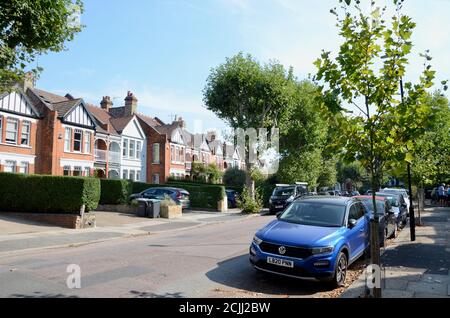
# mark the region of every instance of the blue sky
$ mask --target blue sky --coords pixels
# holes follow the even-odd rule
[[[62,94],[69,92],[76,97],[82,97],[87,101],[98,105],[102,96],[108,95],[114,98],[115,106],[121,106],[128,90],[133,91],[139,100],[139,111],[169,122],[174,115],[185,117],[190,130],[199,131],[211,128],[223,129],[227,126],[213,114],[205,109],[202,102],[202,91],[211,68],[220,64],[228,57],[241,51],[252,54],[261,61],[275,59],[287,66],[293,66],[297,76],[302,79],[315,70],[312,63],[319,55],[322,49],[336,51],[340,44],[334,18],[328,10],[338,4],[337,0],[134,0],[85,0],[85,11],[80,21],[87,26],[67,45],[69,50],[40,57],[36,63],[45,68],[37,87]],[[450,78],[450,24],[447,16],[450,11],[450,0],[406,0],[405,11],[418,23],[413,39],[415,45],[414,56],[428,48],[434,58],[433,65],[438,71],[438,80]],[[413,57],[409,73],[410,78],[417,78],[421,68],[421,60]],[[382,5],[388,0],[377,1]]]

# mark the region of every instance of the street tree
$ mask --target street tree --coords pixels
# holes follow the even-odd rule
[[[12,85],[23,80],[25,69],[35,60],[38,55],[48,52],[58,52],[64,50],[66,41],[71,41],[76,33],[82,29],[78,16],[83,12],[83,5],[82,0],[10,0],[0,2],[0,91],[10,89]],[[36,68],[32,70],[37,75],[42,68]]]
[[[315,79],[320,83],[324,96],[333,96],[338,101],[329,105],[331,111],[350,111],[346,105],[351,105],[357,112],[350,115],[339,117],[343,132],[341,142],[345,149],[344,158],[351,162],[357,158],[369,172],[372,192],[373,207],[376,211],[375,195],[380,178],[380,171],[383,167],[383,163],[392,160],[408,160],[408,152],[392,153],[401,144],[395,144],[395,139],[389,139],[393,128],[384,124],[390,116],[395,126],[395,109],[400,103],[398,96],[399,84],[405,73],[412,46],[411,37],[415,24],[408,16],[402,13],[403,0],[393,0],[395,13],[391,18],[386,17],[386,7],[381,8],[376,5],[376,1],[371,1],[370,11],[366,14],[358,1],[340,1],[342,14],[335,8],[330,11],[336,16],[339,35],[343,37],[343,42],[335,59],[331,56],[331,52],[323,51],[320,58],[314,63],[318,69]],[[412,94],[422,94],[426,88],[431,87],[435,75],[428,64],[416,85],[408,84]],[[377,221],[376,218],[371,226],[371,255],[373,264],[379,264],[379,249],[378,238],[376,234]],[[375,289],[376,296],[380,296],[380,289]],[[405,135],[401,142],[407,142]]]
[[[277,126],[284,110],[291,102],[291,98],[295,83],[292,70],[287,70],[279,63],[272,61],[266,64],[261,64],[250,55],[240,53],[235,56],[226,59],[225,63],[211,70],[204,91],[204,102],[207,109],[212,111],[220,118],[224,120],[234,129],[247,129],[272,128]],[[250,198],[254,196],[254,181],[251,176],[255,163],[250,160],[247,154],[245,160],[246,166],[246,184]],[[245,153],[248,154],[250,145],[246,144]]]

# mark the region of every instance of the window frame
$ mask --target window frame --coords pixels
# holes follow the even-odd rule
[[[31,122],[29,121],[22,121],[21,132],[20,141],[20,145],[24,146],[28,146],[30,145],[31,137]],[[26,136],[26,143],[23,142],[24,136],[25,134]],[[28,127],[28,131],[24,132],[24,128]]]
[[[8,144],[16,145],[18,144],[19,126],[19,119],[11,117],[8,117],[6,121],[6,126],[5,143]],[[10,127],[8,127],[10,123],[14,123],[16,127],[15,128],[15,132],[9,131],[8,128]],[[15,137],[14,141],[8,141],[8,133],[12,133],[16,136]]]
[[[122,172],[122,179],[124,180],[128,180],[129,178],[129,170],[127,169],[123,169]]]
[[[63,176],[68,176],[72,175],[71,174],[71,166],[65,165],[67,166],[63,166]],[[66,175],[65,172],[66,171],[68,171],[68,174]]]
[[[136,159],[140,159],[141,157],[141,152],[142,142],[140,141],[136,141]]]
[[[128,153],[129,149],[129,140],[126,138],[124,138],[122,144],[122,154],[123,158],[128,158],[129,152]]]
[[[129,142],[129,158],[134,159],[136,158],[136,141],[132,139],[130,139]]]
[[[75,129],[73,135],[73,152],[81,153],[82,152],[83,140],[83,131],[80,129]],[[77,150],[76,151],[75,146],[78,141],[79,143],[79,150]],[[76,138],[76,134],[79,134],[80,136],[80,140],[77,140]]]
[[[84,153],[89,154],[90,154],[92,150],[91,143],[91,132],[87,131],[84,132],[83,145],[83,149]]]
[[[135,180],[136,176],[136,171],[132,169],[129,171],[129,180],[135,181],[136,179]]]
[[[82,175],[82,172],[83,170],[81,166],[74,166],[72,173],[72,176],[79,177],[83,176]],[[78,175],[74,174],[76,173],[80,173]]]
[[[25,161],[22,161],[18,167],[18,173],[27,174],[29,174],[29,163]],[[24,168],[24,170],[22,173],[21,169]]]
[[[4,172],[13,173],[17,173],[17,162],[13,160],[5,160],[5,165],[4,163],[3,170]],[[5,167],[12,167],[12,171],[6,171]]]
[[[72,128],[68,127],[65,128],[64,139],[64,151],[67,152],[71,152],[72,148]]]
[[[152,146],[152,164],[160,164],[160,144],[158,143],[153,143]],[[157,155],[154,154],[156,153]],[[156,149],[155,147],[156,145]]]

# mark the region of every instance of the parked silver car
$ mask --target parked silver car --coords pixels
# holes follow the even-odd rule
[[[184,209],[190,208],[190,196],[189,192],[185,190],[180,188],[166,187],[155,187],[144,190],[141,193],[133,194],[128,199],[132,200],[140,198],[153,199],[158,199],[163,200],[167,194],[168,196]]]

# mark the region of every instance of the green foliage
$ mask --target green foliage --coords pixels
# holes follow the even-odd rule
[[[223,175],[222,171],[220,170],[219,169],[215,164],[211,163],[212,164],[208,164],[206,168],[206,172],[207,180],[211,183],[216,184],[220,182]]]
[[[101,185],[101,189],[100,204],[123,204],[127,203],[129,195],[131,194],[130,184],[131,183],[127,180],[100,179]]]
[[[70,177],[35,175],[14,174],[8,173],[0,173],[0,211],[23,212],[48,213],[72,213],[76,214],[80,212],[80,206],[85,205],[86,212],[93,210],[97,207],[100,197],[100,180],[92,178]]]
[[[322,170],[320,173],[317,181],[318,185],[318,187],[332,187],[336,184],[337,180],[337,178],[336,161],[332,159],[324,161],[323,162],[322,166]]]
[[[362,166],[360,162],[357,161],[347,164],[343,162],[337,162],[337,181],[342,184],[350,182],[354,188],[358,189],[363,186],[363,182],[367,180],[367,173],[363,166]]]
[[[171,187],[180,188],[184,189],[190,193],[190,199],[191,207],[196,208],[214,209],[215,210],[218,206],[218,202],[222,200],[225,196],[225,190],[224,186],[216,185],[197,184],[189,183],[185,183],[181,182],[172,182],[168,184],[158,185],[154,184],[150,184],[135,182],[132,185],[132,193],[138,193],[152,187]]]
[[[336,143],[345,150],[341,154],[346,163],[358,159],[369,172],[373,192],[381,183],[385,167],[393,163],[410,160],[409,147],[422,130],[423,120],[426,116],[427,110],[420,106],[420,101],[424,96],[426,89],[433,85],[434,73],[429,64],[430,57],[426,56],[425,68],[417,84],[405,83],[406,97],[404,103],[399,100],[399,84],[405,72],[412,46],[411,37],[415,24],[410,18],[402,13],[402,1],[394,1],[396,13],[389,18],[385,17],[386,8],[376,7],[376,1],[371,1],[371,12],[365,16],[357,0],[353,7],[348,0],[347,5],[343,4],[343,15],[338,14],[335,8],[331,12],[336,16],[339,33],[344,39],[335,61],[331,57],[331,53],[324,51],[315,63],[318,70],[315,79],[323,84],[322,89],[325,96],[332,96],[331,102],[326,104],[331,114],[332,123],[340,128]],[[351,116],[344,115],[350,111],[341,108],[344,102],[359,110]],[[419,112],[418,116],[413,115],[415,111]]]
[[[236,167],[231,167],[233,168],[229,168],[224,172],[223,179],[223,183],[228,186],[242,186],[245,184],[246,178],[246,172]]]
[[[279,169],[277,173],[277,177],[281,183],[286,183],[291,184],[295,182],[308,182],[310,188],[314,188],[318,185],[317,181],[323,169],[321,153],[320,149],[316,149],[309,151],[301,152],[286,156],[280,160]]]
[[[27,65],[34,61],[37,56],[49,51],[54,52],[58,52],[65,49],[64,45],[66,41],[71,41],[76,33],[81,31],[82,26],[74,23],[74,14],[78,12],[81,14],[83,10],[83,4],[81,0],[10,0],[0,2],[0,91],[8,89],[16,82],[23,80],[24,70]],[[37,73],[42,69],[36,68],[33,72]]]
[[[249,194],[247,188],[244,188],[238,201],[238,206],[242,211],[244,213],[259,213],[261,210],[263,206],[261,198],[260,199],[259,191],[255,191],[255,196],[253,199]]]

